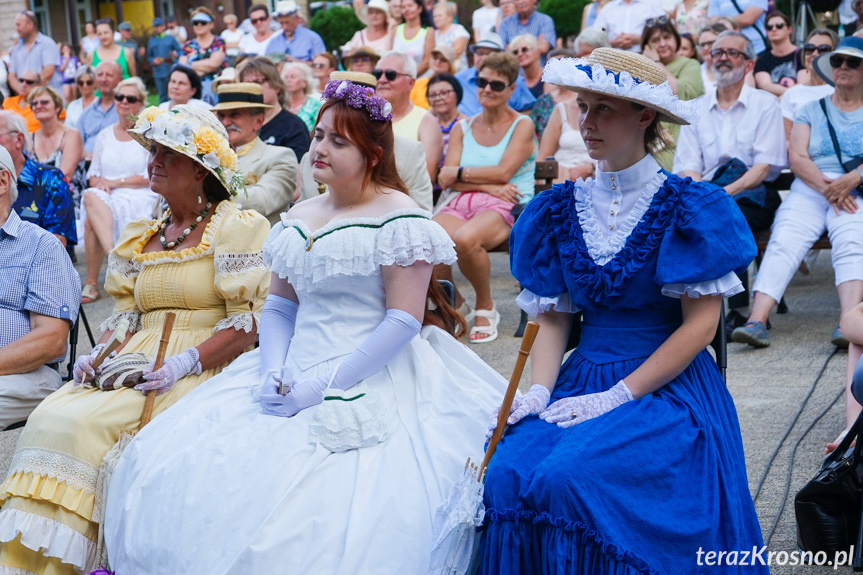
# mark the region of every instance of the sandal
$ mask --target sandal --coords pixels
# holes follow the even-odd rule
[[[465,321],[468,326],[474,321],[476,313],[469,305],[465,300],[462,305],[456,310],[465,320]]]
[[[87,304],[92,303],[101,298],[101,294],[98,289],[96,285],[90,284],[86,284],[81,291],[81,304]]]
[[[475,325],[470,329],[470,343],[484,343],[494,341],[498,336],[498,327],[500,320],[500,315],[494,307],[490,310],[486,310],[478,309],[474,310],[475,316],[486,319],[491,323],[487,326]],[[487,337],[475,339],[472,337],[476,334],[488,334]]]

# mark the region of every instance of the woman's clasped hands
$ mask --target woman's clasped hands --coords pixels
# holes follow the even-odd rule
[[[265,376],[260,398],[263,414],[284,417],[292,417],[303,410],[323,402],[324,398],[324,393],[328,386],[330,377],[322,376],[296,381],[290,372],[284,370],[280,373],[270,369]],[[289,391],[283,395],[278,392],[284,381],[291,382]]]
[[[834,209],[837,215],[841,209],[848,213],[855,213],[857,210],[856,197],[850,193],[861,183],[862,174],[856,170],[853,170],[835,179],[824,176],[825,187],[822,193],[827,201],[833,205]]]

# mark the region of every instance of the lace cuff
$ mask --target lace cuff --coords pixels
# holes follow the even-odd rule
[[[517,296],[515,302],[520,308],[530,315],[536,315],[553,309],[556,311],[566,313],[576,313],[581,310],[572,303],[568,293],[563,293],[555,297],[549,297],[539,296],[525,289]]]
[[[112,251],[108,255],[108,262],[106,275],[116,275],[123,278],[130,279],[136,277],[140,271],[140,267],[136,263],[131,260],[118,255]]]
[[[266,269],[262,251],[246,253],[224,253],[215,255],[215,267],[217,274],[224,276],[230,275],[234,277],[255,269]]]
[[[707,281],[694,284],[685,284],[679,283],[667,284],[662,287],[662,294],[668,297],[678,299],[684,294],[692,298],[703,296],[721,295],[727,298],[737,294],[743,292],[744,288],[740,280],[734,272],[729,272],[720,279]]]
[[[213,327],[213,333],[227,329],[232,328],[238,331],[242,329],[245,333],[250,333],[254,329],[255,325],[260,325],[261,318],[259,312],[250,311],[231,315],[220,321]]]
[[[127,334],[136,332],[142,329],[141,315],[138,311],[130,310],[113,314],[100,324],[99,329],[102,332],[116,329],[120,322],[125,319],[129,321],[129,327]]]

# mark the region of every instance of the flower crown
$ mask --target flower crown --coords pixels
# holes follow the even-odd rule
[[[196,116],[176,109],[169,112],[152,105],[141,112],[140,116],[134,117],[135,125],[128,131],[143,145],[147,145],[150,139],[165,145],[197,160],[214,174],[232,196],[237,196],[241,191],[245,192],[244,175],[237,170],[238,160],[225,135]]]
[[[327,84],[321,98],[326,99],[334,98],[343,100],[350,106],[359,110],[364,109],[373,120],[388,122],[392,120],[392,108],[391,104],[376,94],[373,88],[365,86],[346,80],[331,80]]]

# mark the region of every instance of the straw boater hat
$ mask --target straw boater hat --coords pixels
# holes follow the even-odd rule
[[[358,84],[364,85],[372,88],[376,88],[376,78],[371,74],[359,72],[355,72],[335,71],[330,74],[329,81],[339,80],[337,81],[346,80]]]
[[[672,91],[664,69],[643,55],[611,48],[596,48],[587,59],[562,58],[549,60],[544,68],[543,81],[577,92],[589,92],[604,94],[639,104],[656,110],[663,121],[684,125],[698,122],[698,104],[694,101],[681,101]]]
[[[816,59],[813,64],[815,71],[825,82],[831,86],[835,85],[833,74],[834,70],[830,62],[830,57],[837,54],[850,56],[863,59],[863,38],[855,36],[849,36],[841,40],[834,51],[820,55]]]
[[[235,82],[233,83],[224,83],[219,86],[217,90],[218,102],[210,111],[214,112],[225,110],[237,109],[244,108],[263,108],[268,109],[274,106],[264,104],[262,89],[259,84],[251,82]]]
[[[225,128],[210,111],[184,105],[177,105],[170,112],[153,106],[144,109],[135,122],[135,126],[126,131],[130,136],[148,150],[152,142],[159,143],[185,155],[198,162],[214,175],[232,196],[245,191],[243,174],[237,171],[238,160],[235,152],[231,149]]]

